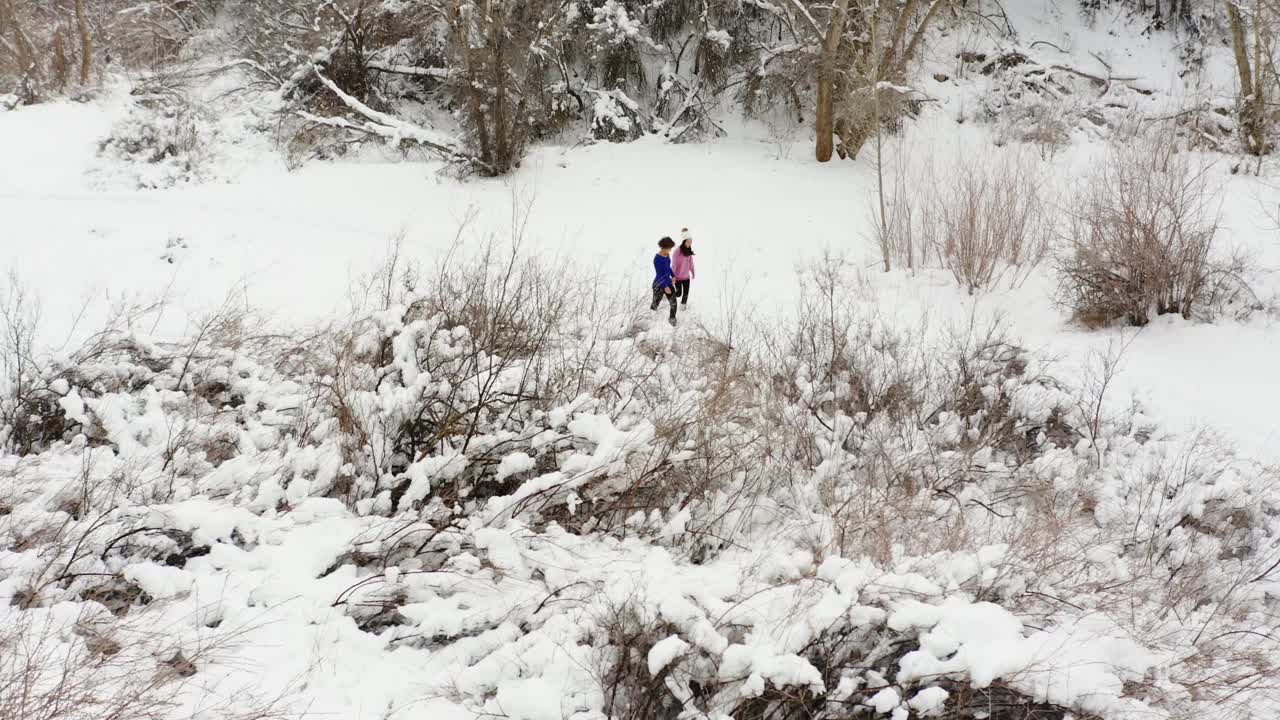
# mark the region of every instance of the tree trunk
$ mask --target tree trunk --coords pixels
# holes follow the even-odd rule
[[[54,50],[53,73],[60,91],[65,88],[69,79],[70,69],[65,49],[64,37],[61,29],[55,31],[54,40]]]
[[[948,0],[934,0],[921,20],[907,46],[903,52],[899,61],[900,73],[904,73],[907,66],[913,62],[923,42],[927,30],[931,23]]]
[[[858,122],[852,123],[848,132],[841,136],[842,144],[848,159],[856,159],[859,153],[873,133],[878,131],[879,119],[874,112],[870,122]]]
[[[12,50],[18,76],[18,84],[16,91],[24,104],[33,104],[38,99],[38,90],[36,82],[41,75],[38,59],[33,46],[22,27],[14,4],[7,0],[0,0],[0,42],[5,42],[3,37],[6,32],[12,36]]]
[[[833,152],[834,114],[833,103],[833,92],[834,76],[832,64],[824,56],[820,61],[817,77],[817,95],[815,121],[816,141],[815,156],[818,162],[826,162],[830,160]]]
[[[1255,0],[1254,13],[1254,28],[1253,91],[1252,113],[1254,132],[1254,145],[1259,156],[1269,152],[1269,129],[1267,119],[1266,89],[1273,78],[1264,79],[1269,65],[1264,65],[1263,47],[1270,46],[1269,38],[1263,36],[1268,30],[1264,21],[1262,0]],[[1269,53],[1266,60],[1270,61]]]
[[[492,116],[495,169],[501,174],[507,173],[511,168],[513,163],[511,143],[511,134],[513,130],[509,125],[509,112],[507,91],[508,83],[507,74],[509,70],[505,55],[507,37],[500,17],[493,16],[491,8],[486,7],[486,21],[488,25],[488,41],[491,54],[490,82],[492,83],[493,101]]]
[[[75,13],[81,45],[81,58],[80,81],[82,85],[86,85],[90,82],[93,56],[93,44],[85,6],[85,0],[75,0]]]
[[[18,72],[23,76],[35,74],[36,62],[33,49],[19,21],[16,10],[11,3],[0,1],[0,24],[0,32],[9,31],[13,38],[14,53]]]
[[[1226,7],[1230,28],[1233,52],[1238,74],[1240,107],[1239,114],[1242,138],[1247,149],[1251,154],[1260,155],[1265,151],[1265,132],[1258,89],[1254,87],[1253,74],[1249,54],[1244,23],[1237,6],[1231,0],[1227,0]]]
[[[834,91],[835,67],[840,40],[844,29],[849,0],[838,0],[833,6],[826,33],[817,72],[817,97],[815,115],[816,142],[815,157],[820,162],[830,161],[833,151],[834,115]]]

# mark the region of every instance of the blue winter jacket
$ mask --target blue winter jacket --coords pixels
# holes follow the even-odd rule
[[[655,288],[661,288],[672,287],[674,275],[670,256],[665,256],[659,253],[654,257],[655,279],[652,286]]]

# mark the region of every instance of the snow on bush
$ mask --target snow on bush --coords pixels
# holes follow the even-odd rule
[[[601,91],[592,89],[591,118],[592,134],[594,138],[615,141],[628,141],[634,139],[643,133],[642,120],[639,105],[629,97],[620,89]]]
[[[116,121],[107,137],[99,143],[99,164],[93,171],[99,183],[108,186],[120,185],[146,189],[162,189],[181,184],[206,180],[211,178],[214,148],[223,142],[218,124],[206,109],[177,95],[166,94],[144,97],[131,104],[121,118]]]
[[[3,436],[0,494],[0,605],[25,623],[55,612],[156,629],[133,640],[120,662],[164,668],[165,716],[185,716],[210,700],[234,704],[245,687],[282,700],[282,712],[317,706],[341,715],[379,706],[391,717],[649,718],[661,716],[842,718],[859,711],[895,717],[1023,717],[1240,717],[1275,698],[1253,679],[1273,673],[1274,651],[1266,632],[1279,585],[1274,577],[1280,498],[1267,472],[1198,438],[1159,437],[1133,415],[1088,416],[1091,404],[996,329],[897,327],[885,323],[836,282],[809,292],[795,322],[762,334],[759,350],[720,351],[713,338],[690,338],[676,350],[662,333],[632,330],[624,313],[591,315],[546,287],[542,268],[493,255],[403,293],[388,292],[361,320],[296,339],[255,330],[248,318],[230,311],[208,319],[194,340],[174,345],[113,331],[76,356],[5,365],[2,406],[25,422]],[[95,635],[61,632],[69,652],[92,655]]]
[[[587,24],[586,28],[599,35],[602,43],[611,44],[616,44],[643,39],[643,26],[641,22],[631,18],[626,7],[615,0],[605,0],[604,4],[595,10],[592,22]]]

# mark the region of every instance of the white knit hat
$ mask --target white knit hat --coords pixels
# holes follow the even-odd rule
[[[681,233],[681,237],[682,241],[685,240],[691,240],[692,238],[691,234],[688,228],[682,228]]]

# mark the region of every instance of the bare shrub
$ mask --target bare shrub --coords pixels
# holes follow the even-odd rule
[[[48,614],[42,622],[24,611],[6,621],[0,631],[0,716],[28,720],[126,720],[160,720],[167,717],[172,705],[171,684],[181,679],[126,651],[126,639],[112,629],[86,619],[78,624],[70,642],[63,641],[60,628]]]
[[[1244,279],[1250,264],[1241,256],[1223,258],[1215,254],[1217,189],[1210,186],[1207,166],[1180,152],[1170,137],[1159,135],[1112,148],[1102,167],[1076,195],[1067,227],[1067,238],[1058,256],[1059,300],[1078,321],[1093,327],[1119,322],[1142,327],[1158,315],[1177,314],[1185,318],[1209,318],[1220,309],[1251,294]]]
[[[940,166],[930,160],[920,164],[897,146],[891,172],[883,172],[878,197],[876,237],[886,272],[896,262],[912,270],[933,261],[950,271],[958,283],[971,294],[990,288],[1007,277],[1011,284],[1018,284],[1046,258],[1056,217],[1040,165],[1029,153],[1008,150],[994,157],[963,156]]]
[[[873,158],[877,174],[877,192],[871,208],[871,215],[876,219],[874,237],[880,252],[882,269],[888,273],[896,262],[910,270],[919,269],[924,263],[924,256],[928,249],[921,236],[931,224],[933,207],[927,202],[921,202],[918,188],[914,186],[915,173],[911,166],[911,158],[905,151],[905,143],[900,141],[891,142],[886,153],[884,138],[877,134],[874,143],[875,152]]]
[[[218,697],[214,689],[200,687],[201,671],[209,664],[221,661],[234,646],[244,643],[252,627],[232,630],[211,641],[184,645],[142,622],[98,612],[89,604],[72,619],[50,611],[0,611],[0,717],[27,720],[168,720],[181,705],[185,695],[195,694],[204,710],[226,720],[273,720],[291,716],[281,709],[283,695],[273,698],[259,698],[250,690],[242,690],[233,697]]]
[[[951,180],[937,189],[932,242],[943,264],[970,294],[989,287],[1007,273],[1016,281],[1041,262],[1048,251],[1052,217],[1046,199],[1041,169],[1026,155],[1010,154],[993,161],[970,157],[960,159],[948,174]]]
[[[122,4],[111,13],[109,23],[104,23],[104,33],[114,55],[128,67],[158,69],[182,55],[201,31],[210,26],[224,5],[224,0],[156,0],[140,4]]]
[[[1180,646],[1166,672],[1179,691],[1143,680],[1134,688],[1171,709],[1170,717],[1190,720],[1206,713],[1186,705],[1181,693],[1188,692],[1212,706],[1214,717],[1241,719],[1252,717],[1257,705],[1249,690],[1262,688],[1276,673],[1276,638],[1262,627],[1257,609],[1250,607],[1258,585],[1273,582],[1280,565],[1280,554],[1271,542],[1258,542],[1258,530],[1274,506],[1275,472],[1236,457],[1211,435],[1202,432],[1156,451],[1121,482],[1125,500],[1122,516],[1091,531],[1089,543],[1079,546],[1096,553],[1099,547],[1124,559],[1127,569],[1123,583],[1098,585],[1077,569],[1087,567],[1084,559],[1062,551],[1058,561],[1037,570],[1039,577],[1054,578],[1058,594],[1086,593],[1091,611],[1103,613],[1153,648]],[[1087,490],[1085,506],[1104,505],[1110,499]],[[1134,614],[1135,601],[1147,606],[1146,613]],[[1118,450],[1110,448],[1111,460]]]
[[[38,304],[19,281],[15,273],[11,273],[8,285],[0,299],[0,318],[3,334],[0,341],[0,389],[0,447],[23,454],[61,436],[60,412],[56,405],[56,395],[46,387],[41,375],[36,336],[40,312]]]

